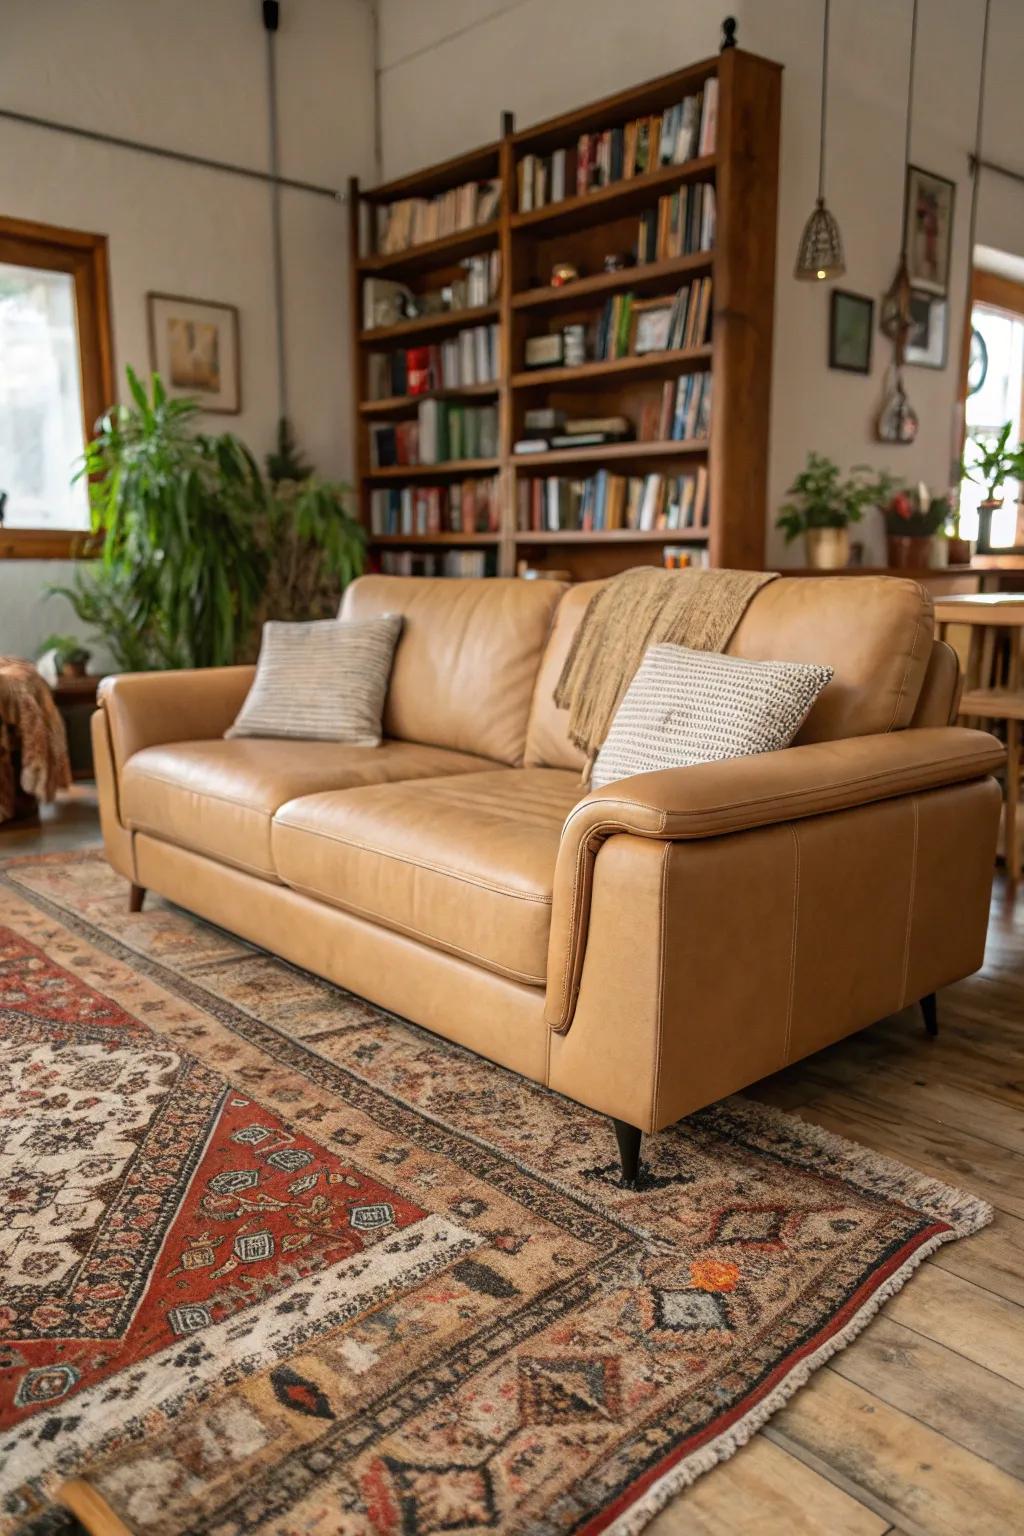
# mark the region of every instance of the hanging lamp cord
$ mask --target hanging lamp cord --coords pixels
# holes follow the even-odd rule
[[[829,41],[830,0],[825,0],[823,35],[821,83],[821,100],[818,199],[819,205],[824,202],[826,139],[827,84]]]
[[[908,91],[905,136],[904,173],[904,190],[901,251],[905,251],[908,219],[907,174],[910,162],[912,139],[912,119],[915,77],[916,48],[918,17],[918,0],[913,0],[910,49]]]

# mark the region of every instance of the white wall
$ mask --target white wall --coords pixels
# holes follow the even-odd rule
[[[270,230],[270,189],[264,184],[0,119],[0,211],[11,216],[105,233],[109,239],[115,360],[120,381],[127,363],[144,375],[149,369],[145,293],[154,290],[228,302],[240,307],[243,413],[206,418],[209,429],[236,431],[259,456],[273,445],[278,410]],[[3,0],[0,52],[0,106],[263,170],[268,168],[265,43],[258,0],[207,0],[182,6],[144,0]],[[367,0],[284,0],[278,43],[281,174],[343,190],[349,174],[373,179],[373,16]],[[347,209],[340,203],[289,189],[282,196],[286,331],[291,413],[300,442],[322,473],[343,477],[350,472],[350,394],[347,349]],[[45,581],[68,579],[67,562],[0,561],[0,649],[29,654],[47,631],[69,627],[69,612],[40,596]]]
[[[913,447],[886,447],[874,441],[872,429],[891,347],[876,333],[870,378],[827,369],[829,287],[797,283],[791,273],[802,225],[813,205],[817,174],[822,0],[741,0],[715,8],[696,0],[465,0],[378,0],[383,176],[390,178],[499,135],[499,111],[512,109],[520,127],[717,51],[721,15],[737,16],[741,46],[784,63],[769,525],[791,479],[812,446],[848,466],[865,460],[944,490],[950,478],[958,351],[966,276],[970,191],[966,156],[974,141],[983,0],[920,0],[912,160],[957,182],[950,320],[950,360],[945,370],[907,369],[906,387],[921,424]],[[899,245],[911,0],[850,0],[832,7],[829,97],[827,195],[845,238],[847,269],[840,286],[879,299],[894,274]],[[1019,0],[993,0],[983,154],[1024,171],[1020,134],[1020,73],[1024,58],[1024,4]],[[1024,255],[1024,188],[988,176],[980,205],[978,240]],[[883,560],[881,529],[874,524],[868,555]],[[768,549],[777,558],[784,550],[774,533]]]

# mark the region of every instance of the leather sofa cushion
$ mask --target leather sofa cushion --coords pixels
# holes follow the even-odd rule
[[[317,794],[283,805],[272,823],[272,848],[278,875],[289,886],[523,983],[544,986],[554,873],[562,825],[581,793],[578,773],[548,769],[503,769],[449,778]]]
[[[867,577],[780,578],[757,592],[725,651],[744,659],[810,662],[833,667],[834,679],[818,698],[794,744],[886,732],[916,724],[915,712],[931,656],[934,611],[929,593],[909,578]],[[583,758],[567,736],[568,711],[556,709],[552,695],[577,627],[597,582],[572,586],[559,603],[550,640],[540,666],[531,709],[524,764],[582,768]]]
[[[384,735],[470,753],[510,765],[522,763],[530,708],[537,672],[564,584],[514,579],[455,581],[448,579],[366,576],[347,587],[340,617],[357,620],[389,612],[402,614],[404,623],[395,654],[384,717]]]
[[[327,789],[470,772],[485,766],[479,758],[396,741],[385,741],[376,749],[338,743],[250,738],[173,743],[145,748],[129,758],[122,775],[121,804],[123,823],[134,831],[144,831],[268,879],[277,879],[271,853],[270,822],[278,807],[298,797]]]

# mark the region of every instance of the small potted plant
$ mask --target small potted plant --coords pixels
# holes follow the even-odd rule
[[[854,466],[846,480],[842,478],[838,466],[828,458],[813,451],[808,454],[806,467],[794,480],[786,494],[793,499],[782,506],[776,525],[785,532],[787,544],[803,535],[808,566],[818,569],[838,569],[849,563],[849,525],[860,521],[869,507],[884,504],[899,481],[883,472],[877,474],[865,465]]]
[[[58,677],[66,679],[84,677],[91,653],[76,636],[53,634],[44,640],[38,654],[52,653],[54,664]]]
[[[948,563],[948,551],[943,549],[947,559],[936,561],[934,544],[937,536],[941,534],[949,514],[948,498],[931,496],[923,483],[914,493],[899,489],[893,494],[884,508],[887,539],[887,561],[889,566],[898,569],[925,569],[937,563]]]
[[[1003,506],[1002,488],[1007,479],[1024,478],[1024,442],[1014,448],[1009,447],[1013,422],[1007,421],[996,435],[975,440],[978,453],[973,463],[962,462],[960,467],[961,477],[985,487],[986,496],[978,505],[979,521],[978,548],[983,551],[990,549],[991,522],[993,513]]]

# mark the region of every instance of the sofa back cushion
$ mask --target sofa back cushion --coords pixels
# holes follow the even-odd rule
[[[376,576],[361,577],[346,590],[340,617],[361,619],[386,613],[401,613],[404,622],[394,659],[383,722],[385,736],[474,754],[510,765],[522,763],[530,708],[538,670],[557,605],[565,589],[561,583],[512,579],[467,580]]]
[[[816,578],[780,578],[759,590],[727,646],[727,653],[748,659],[809,662],[832,667],[835,677],[819,697],[796,738],[796,744],[883,732],[911,725],[932,651],[933,609],[930,595],[913,580],[873,576]],[[555,708],[552,695],[575,631],[597,582],[574,585],[560,603],[550,641],[541,664],[531,711],[525,765],[583,768],[583,757],[567,736],[568,711]]]

